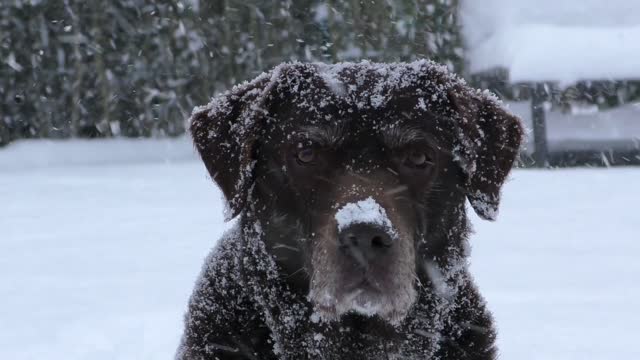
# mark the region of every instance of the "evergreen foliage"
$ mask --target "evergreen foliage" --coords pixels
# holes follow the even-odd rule
[[[330,62],[366,59],[374,61],[393,61],[429,58],[442,62],[457,71],[462,71],[462,49],[457,16],[458,0],[219,0],[210,1],[126,0],[121,1],[75,0],[8,0],[0,3],[0,145],[19,138],[105,137],[114,136],[174,136],[184,133],[186,119],[194,106],[207,102],[210,97],[236,83],[253,77],[279,63],[293,60]]]

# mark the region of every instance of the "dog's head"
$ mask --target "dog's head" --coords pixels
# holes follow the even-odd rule
[[[491,94],[476,91],[438,65],[427,60],[413,63],[386,65],[368,63],[331,65],[313,64],[284,64],[218,97],[208,106],[196,109],[192,118],[191,132],[206,167],[225,195],[233,216],[245,211],[261,219],[267,245],[285,275],[296,288],[308,290],[309,298],[322,318],[333,319],[352,311],[377,316],[396,324],[407,314],[416,297],[417,275],[424,257],[438,258],[448,247],[460,245],[462,229],[450,229],[455,224],[464,223],[464,203],[466,198],[480,217],[493,220],[497,213],[501,187],[517,154],[522,134],[519,120],[506,112]],[[458,217],[458,222],[449,222],[450,217]]]

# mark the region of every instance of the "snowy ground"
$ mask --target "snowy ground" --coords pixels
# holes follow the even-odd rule
[[[21,143],[0,151],[0,350],[0,359],[85,359],[171,359],[181,331],[181,317],[202,260],[227,224],[223,224],[221,198],[184,140],[170,142],[103,142],[92,148],[81,142],[62,143]],[[640,168],[614,169],[516,170],[506,188],[500,219],[495,224],[473,219],[477,232],[473,239],[472,270],[497,319],[502,359],[579,359],[639,359],[640,287],[639,236]],[[101,165],[89,165],[90,153],[101,158]],[[165,151],[187,155],[167,157]]]

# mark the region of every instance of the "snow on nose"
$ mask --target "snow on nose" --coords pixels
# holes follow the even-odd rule
[[[338,210],[334,216],[338,227],[338,232],[340,232],[351,225],[360,224],[374,224],[379,226],[382,228],[393,238],[397,238],[397,232],[383,207],[375,201],[371,196],[365,199],[354,203],[347,203]]]

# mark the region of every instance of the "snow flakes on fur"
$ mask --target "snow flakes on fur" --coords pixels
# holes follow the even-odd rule
[[[241,221],[235,228],[227,232],[205,262],[190,302],[183,342],[178,350],[177,359],[212,359],[222,348],[250,358],[261,359],[275,357],[279,359],[341,359],[355,351],[363,359],[386,359],[390,353],[397,359],[410,358],[437,358],[444,335],[463,331],[464,324],[457,323],[454,314],[467,305],[468,298],[474,298],[468,288],[467,261],[452,248],[448,265],[430,264],[439,274],[439,286],[447,289],[446,297],[423,286],[418,287],[418,300],[409,315],[397,326],[384,325],[397,336],[389,336],[373,332],[368,334],[353,330],[348,323],[313,321],[311,308],[305,297],[294,292],[280,276],[274,258],[266,250],[259,221]],[[260,323],[266,324],[271,337],[272,354],[254,354],[252,349],[254,344],[243,343],[241,339],[232,347],[228,344],[209,344],[208,338],[234,338],[234,331],[251,326],[258,327]],[[473,305],[477,313],[473,318],[484,315],[485,308]],[[203,334],[203,327],[208,330]]]
[[[265,127],[277,126],[280,121],[270,110],[278,102],[292,103],[319,119],[329,116],[321,110],[333,105],[352,113],[372,110],[383,111],[392,99],[400,95],[413,98],[413,118],[428,112],[444,120],[452,133],[452,155],[467,177],[468,196],[476,212],[485,219],[494,219],[497,213],[501,186],[519,149],[523,131],[519,119],[506,111],[497,97],[489,92],[471,89],[462,79],[448,71],[446,67],[428,60],[420,60],[415,62],[384,64],[370,62],[329,64],[313,63],[285,63],[214,98],[208,105],[196,108],[191,116],[191,132],[212,177],[216,178],[215,168],[228,168],[237,173],[234,182],[220,184],[231,210],[226,213],[228,218],[237,215],[245,204],[253,166],[251,159],[253,143]],[[206,146],[221,136],[226,143],[226,150],[221,152]]]
[[[431,230],[438,228],[447,244],[457,244],[435,258],[426,256],[429,245],[423,237],[416,244],[417,258],[433,260],[420,265],[430,277],[416,284],[417,298],[413,307],[399,325],[391,325],[376,317],[368,318],[366,327],[356,315],[346,314],[339,321],[325,322],[314,317],[310,302],[298,289],[292,289],[280,275],[274,257],[267,251],[262,226],[253,208],[254,143],[271,127],[287,125],[285,116],[279,117],[278,106],[283,104],[310,122],[341,122],[347,118],[360,119],[372,114],[392,113],[435,122],[430,127],[441,133],[433,135],[442,139],[465,176],[465,194],[478,214],[485,219],[494,219],[497,213],[501,187],[511,167],[520,143],[522,130],[519,120],[505,111],[492,94],[471,89],[463,80],[448,72],[445,67],[426,60],[411,63],[379,64],[368,62],[337,64],[333,65],[292,63],[283,64],[214,98],[207,106],[196,108],[191,117],[191,132],[198,150],[211,176],[220,187],[228,203],[228,218],[241,214],[235,229],[227,233],[207,260],[190,302],[183,342],[178,352],[177,359],[214,359],[222,353],[250,359],[338,359],[347,358],[386,359],[390,358],[451,359],[472,358],[465,351],[470,349],[483,353],[473,358],[492,359],[495,351],[490,317],[468,274],[464,250],[467,229],[464,201],[461,194],[456,208],[441,217],[443,224],[431,223]],[[392,126],[384,116],[372,116],[374,126]],[[465,349],[457,345],[459,341],[465,342]]]

